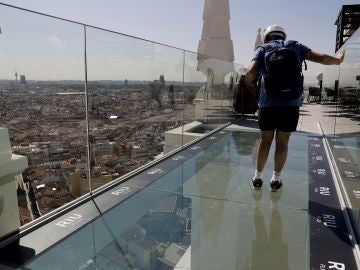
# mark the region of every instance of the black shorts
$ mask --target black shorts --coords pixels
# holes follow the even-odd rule
[[[277,129],[281,131],[287,132],[291,132],[295,131],[298,123],[299,115],[299,106],[278,106],[276,107],[264,107],[259,109],[258,123],[260,130],[267,131],[271,131]]]

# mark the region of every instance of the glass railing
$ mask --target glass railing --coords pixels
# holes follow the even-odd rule
[[[1,4],[0,9],[1,24],[0,45],[0,93],[1,97],[0,116],[0,126],[8,128],[12,152],[27,157],[29,166],[22,175],[22,182],[18,188],[21,223],[25,224],[56,209],[113,181],[123,180],[172,151],[177,150],[227,123],[231,112],[232,87],[230,77],[235,71],[234,64],[176,48],[98,28]],[[32,212],[28,210],[27,204],[33,205]],[[212,71],[211,66],[217,67],[218,71]]]
[[[157,158],[167,147],[167,151],[182,147],[182,136],[183,130],[179,129],[184,123],[184,107],[189,115],[190,122],[195,121],[194,110],[195,104],[189,96],[197,91],[202,84],[195,81],[195,86],[185,84],[183,78],[184,51],[158,44],[86,26],[87,73],[88,77],[89,127],[91,167],[99,173],[91,178],[91,185],[93,189],[100,186],[109,180],[100,180],[106,175],[118,174],[123,175],[140,167]],[[165,144],[165,133],[177,128],[176,139]]]
[[[325,97],[326,101],[322,105],[327,107],[329,111],[328,115],[330,120],[321,122],[329,144],[340,181],[340,187],[344,194],[346,204],[358,235],[360,231],[359,215],[360,211],[360,187],[359,183],[360,177],[360,28],[353,35],[343,46],[346,51],[345,60],[338,70],[337,77],[338,82],[332,81],[333,87],[325,88]],[[324,73],[324,76],[328,74]]]
[[[71,177],[82,167],[86,168],[87,160],[86,150],[87,139],[85,95],[84,82],[84,29],[82,25],[45,16],[1,5],[0,12],[2,20],[1,25],[0,44],[2,66],[0,70],[0,91],[1,95],[0,118],[0,126],[8,128],[13,153],[26,156],[28,160],[28,167],[23,174],[23,182],[28,184],[28,195],[23,188],[18,190],[22,225],[32,220],[32,216],[37,218],[73,200],[76,196],[69,187],[67,183],[72,182]],[[31,214],[27,207],[27,197],[34,207]]]

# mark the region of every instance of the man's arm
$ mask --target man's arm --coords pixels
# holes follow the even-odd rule
[[[252,61],[249,66],[245,75],[245,84],[250,88],[256,88],[256,84],[258,77],[258,73],[259,61],[253,60]]]
[[[338,53],[335,57],[326,54],[315,52],[310,50],[305,56],[305,59],[308,60],[326,65],[339,65],[343,62],[345,54],[345,51],[343,50]]]

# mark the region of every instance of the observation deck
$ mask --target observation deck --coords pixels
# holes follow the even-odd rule
[[[1,4],[1,45],[3,66],[14,66],[15,59],[22,59],[25,68],[29,55],[39,60],[31,63],[31,70],[42,69],[44,76],[65,75],[65,81],[30,80],[25,84],[13,80],[1,69],[0,77],[1,109],[0,126],[8,129],[10,137],[0,145],[11,144],[10,152],[28,157],[29,163],[26,171],[18,176],[19,207],[26,201],[34,220],[14,229],[0,238],[0,269],[193,269],[251,269],[255,270],[272,269],[359,269],[360,149],[358,65],[360,61],[360,31],[356,31],[345,43],[346,57],[342,66],[324,68],[324,88],[318,101],[307,102],[307,88],[297,130],[290,138],[288,159],[282,175],[284,185],[280,192],[270,192],[267,180],[271,177],[273,161],[269,158],[264,175],[265,184],[261,191],[253,190],[250,183],[254,170],[258,137],[256,115],[239,115],[233,111],[233,89],[241,65],[235,64],[235,69],[221,85],[208,85],[205,76],[197,70],[198,54],[99,28]],[[16,37],[9,33],[22,33],[28,37],[28,51],[16,50]],[[2,215],[6,203],[0,185],[0,222],[6,222]],[[144,77],[134,78],[132,70]],[[49,37],[46,44],[42,43],[44,36]],[[73,200],[62,205],[64,198]],[[331,96],[325,87],[337,94]],[[31,31],[24,27],[31,22]]]

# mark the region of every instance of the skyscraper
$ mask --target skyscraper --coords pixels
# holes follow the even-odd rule
[[[26,79],[25,75],[20,75],[20,83],[22,84],[26,84]]]

